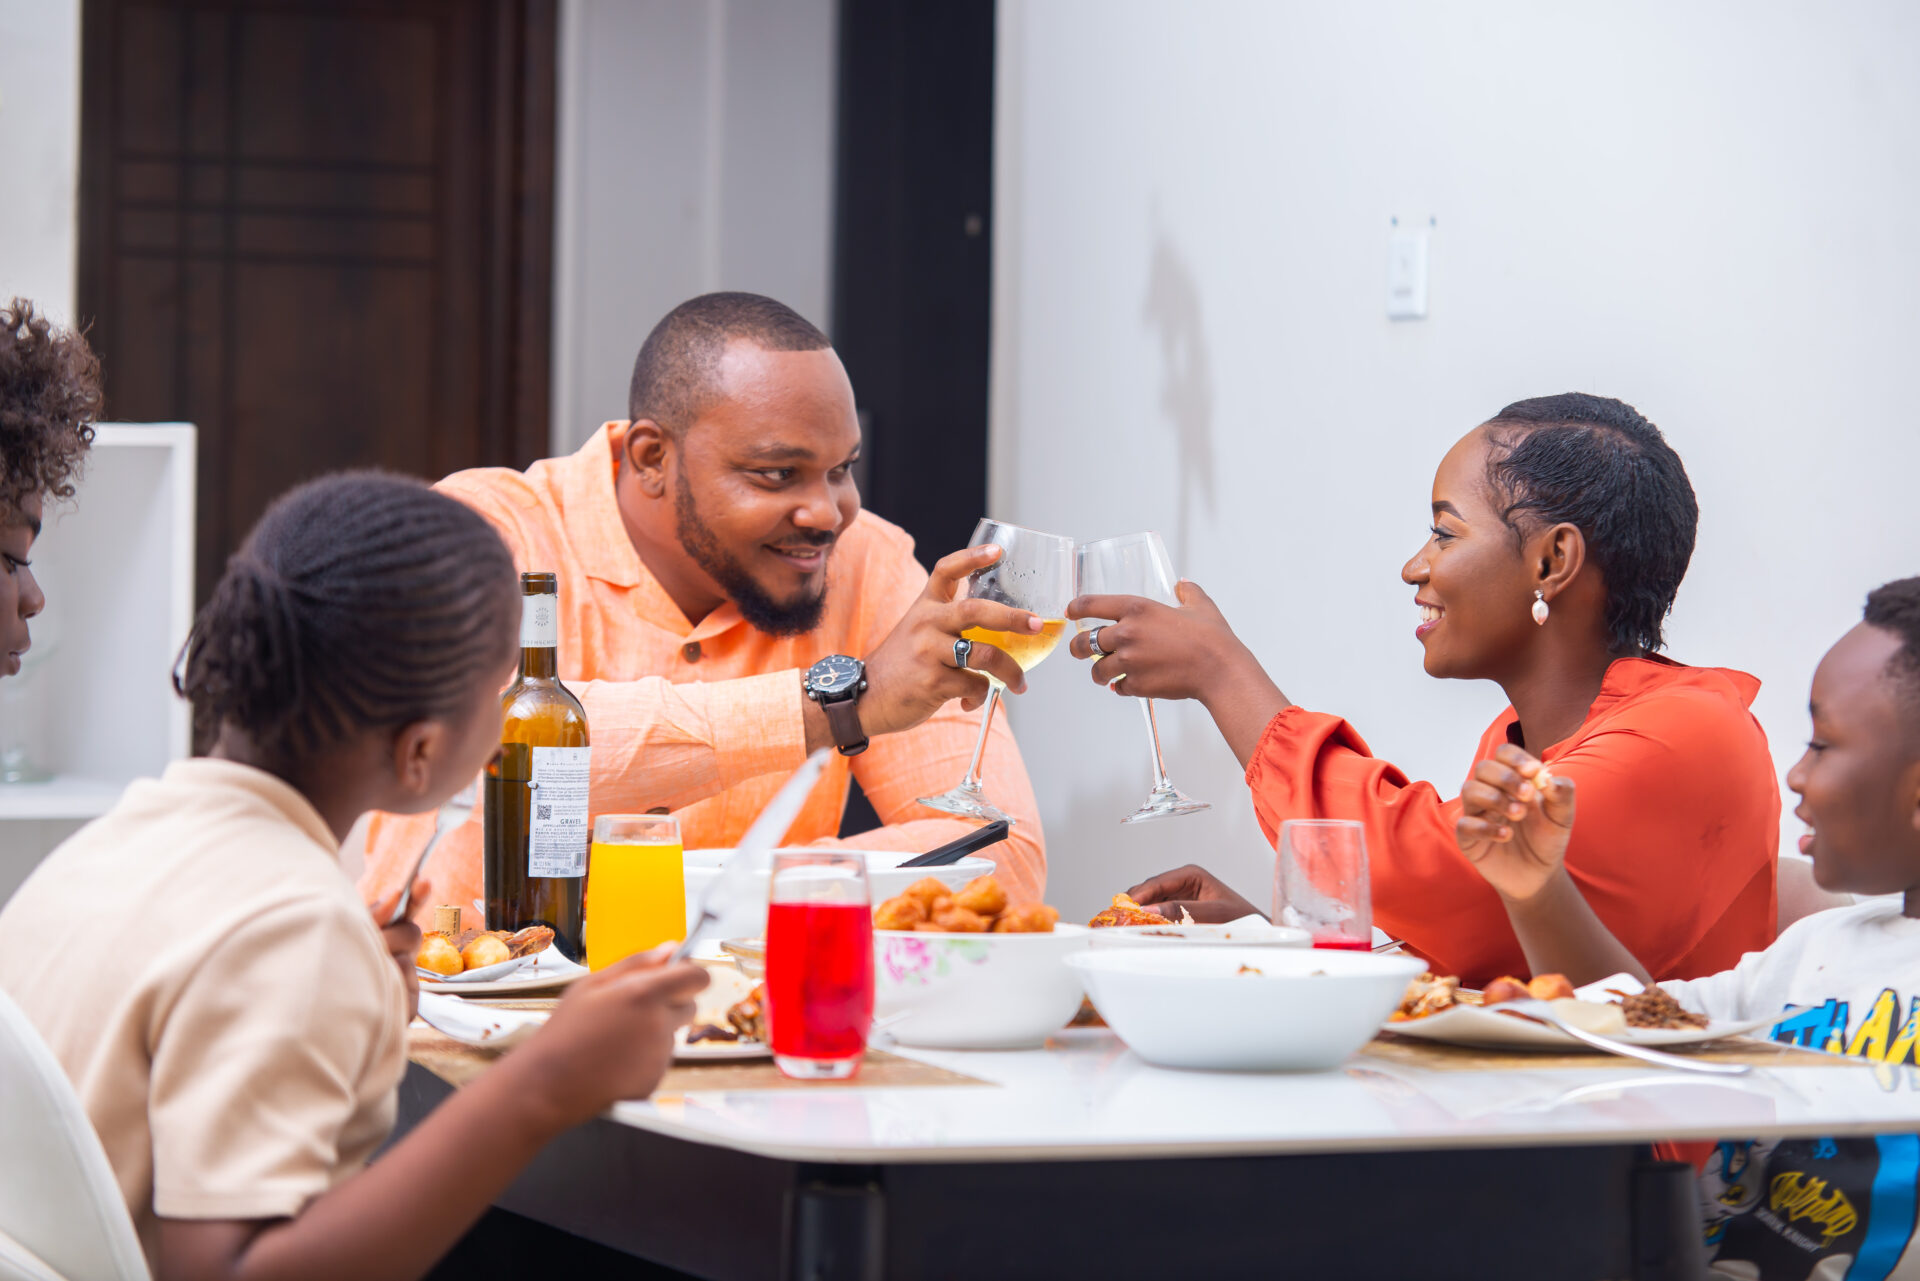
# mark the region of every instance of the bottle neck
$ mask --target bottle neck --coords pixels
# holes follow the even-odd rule
[[[521,679],[554,679],[557,674],[558,617],[557,598],[550,594],[524,595],[520,637],[522,649]]]
[[[557,675],[557,649],[551,646],[523,647],[521,654],[520,674],[522,679],[555,679]]]

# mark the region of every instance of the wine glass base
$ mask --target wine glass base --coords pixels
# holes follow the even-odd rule
[[[961,786],[937,796],[918,798],[917,804],[961,817],[977,819],[984,824],[1003,820],[1011,824],[1017,822],[1014,818],[989,802],[980,790]]]
[[[1123,824],[1144,822],[1199,812],[1210,809],[1211,803],[1190,798],[1170,783],[1153,790],[1146,802],[1131,814],[1120,820]]]
[[[861,1056],[842,1059],[820,1059],[775,1054],[774,1060],[779,1070],[788,1077],[806,1080],[840,1080],[852,1077],[861,1065]]]

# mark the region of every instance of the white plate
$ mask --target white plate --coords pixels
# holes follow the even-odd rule
[[[731,1041],[705,1041],[689,1044],[685,1039],[688,1029],[683,1027],[675,1033],[674,1060],[682,1062],[707,1062],[764,1059],[770,1057],[770,1050],[764,1043],[757,1040]]]
[[[490,1049],[505,1049],[527,1038],[547,1020],[548,1012],[515,1010],[474,1004],[443,995],[422,991],[419,1004],[419,1017],[432,1027],[457,1041]]]
[[[499,995],[565,986],[583,977],[589,972],[587,968],[567,959],[557,948],[551,947],[515,962],[515,967],[506,977],[468,982],[471,978],[499,967],[488,967],[463,974],[458,981],[420,971],[422,991],[462,996]]]
[[[459,985],[503,979],[533,959],[531,955],[513,958],[491,965],[464,971],[456,975],[443,975],[438,972],[417,967],[417,972],[423,981],[441,985]]]
[[[1383,1030],[1410,1037],[1477,1048],[1601,1052],[1551,1027],[1497,1013],[1498,1007],[1460,1006],[1417,1020],[1382,1023]],[[1704,1028],[1656,1029],[1628,1028],[1609,1037],[1641,1047],[1666,1048],[1701,1044],[1749,1032],[1776,1022],[1778,1015],[1743,1021],[1713,1020]],[[1638,992],[1643,986],[1626,974],[1618,974],[1575,990],[1580,998],[1603,1003],[1613,999],[1612,992]]]

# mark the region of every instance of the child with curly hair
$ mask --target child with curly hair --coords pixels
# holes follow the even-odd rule
[[[30,643],[29,621],[45,607],[45,597],[31,572],[28,557],[41,529],[44,500],[72,498],[75,481],[94,434],[89,424],[99,416],[102,405],[98,360],[79,332],[55,327],[27,300],[16,298],[0,309],[0,572],[0,676],[17,674]]]

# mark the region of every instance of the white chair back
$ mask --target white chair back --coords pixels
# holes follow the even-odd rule
[[[144,1256],[107,1157],[64,1070],[19,1008],[4,992],[0,992],[0,1279],[10,1281],[151,1281]]]

